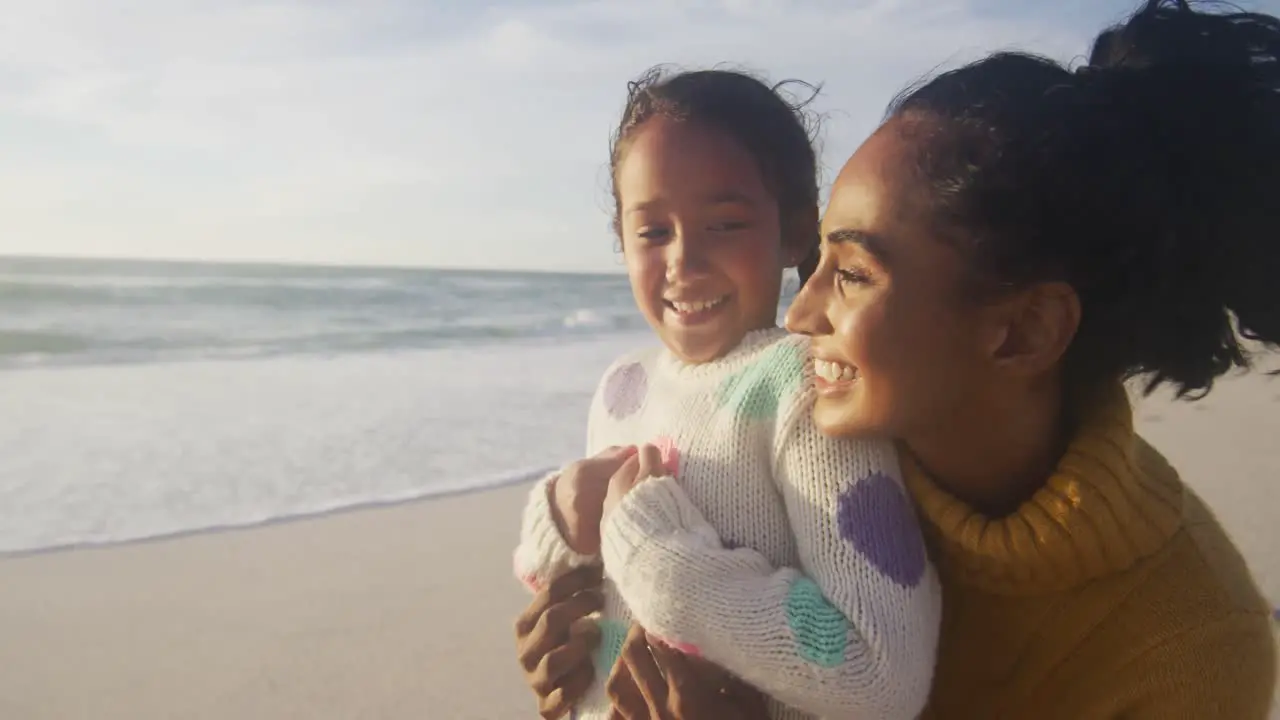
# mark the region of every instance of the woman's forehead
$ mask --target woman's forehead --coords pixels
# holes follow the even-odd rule
[[[842,168],[833,186],[827,209],[822,221],[822,231],[825,236],[838,230],[859,232],[877,236],[885,234],[892,221],[900,212],[899,206],[902,200],[894,191],[900,186],[896,179],[902,174],[901,165],[903,153],[894,133],[877,132],[870,137],[850,158]]]

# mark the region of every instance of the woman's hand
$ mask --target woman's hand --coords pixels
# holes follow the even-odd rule
[[[699,720],[705,718],[733,718],[737,720],[769,720],[767,705],[763,694],[707,661],[687,655],[652,638],[638,625],[633,625],[606,687],[612,705],[611,720]]]
[[[591,654],[600,640],[598,626],[589,615],[603,607],[601,570],[597,567],[583,567],[565,574],[553,580],[534,596],[533,601],[516,621],[517,653],[527,683],[537,696],[539,715],[546,720],[553,720],[565,716],[576,702],[586,693],[595,677]]]
[[[603,523],[610,513],[632,489],[645,480],[654,477],[661,477],[667,474],[661,452],[655,445],[646,444],[639,447],[636,452],[625,460],[608,481],[607,493],[604,498],[600,521]]]

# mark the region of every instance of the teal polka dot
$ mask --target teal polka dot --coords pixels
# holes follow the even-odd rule
[[[595,651],[593,660],[596,671],[596,676],[601,683],[610,675],[615,664],[621,653],[628,630],[628,626],[621,622],[610,619],[600,619],[598,623],[601,633],[600,642]]]
[[[808,661],[823,668],[835,667],[844,661],[848,635],[849,623],[842,613],[829,603],[822,594],[820,588],[811,580],[802,577],[796,580],[789,589],[785,609],[788,622],[796,641],[799,654]]]
[[[722,408],[729,408],[737,417],[750,420],[770,419],[776,416],[780,398],[795,391],[803,380],[804,358],[800,347],[790,342],[780,342],[766,350],[756,362],[724,380],[717,391],[717,400]]]

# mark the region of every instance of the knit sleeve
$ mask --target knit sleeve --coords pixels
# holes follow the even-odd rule
[[[1280,702],[1274,695],[1277,681],[1277,648],[1270,622],[1265,615],[1240,613],[1218,621],[1203,624],[1176,634],[1122,667],[1109,669],[1094,684],[1107,716],[1144,720],[1163,720],[1264,719],[1275,715]]]
[[[830,440],[817,433],[806,402],[798,402],[781,422],[775,448],[775,474],[797,542],[801,568],[774,568],[760,553],[747,548],[725,549],[716,533],[673,478],[650,479],[633,489],[604,523],[602,552],[607,571],[640,624],[677,648],[704,656],[789,706],[825,717],[915,718],[924,708],[931,683],[940,619],[941,595],[935,572],[928,563],[918,525],[902,485],[893,448],[888,444]]]
[[[542,478],[531,490],[523,513],[519,543],[514,553],[514,571],[517,577],[530,591],[535,592],[556,577],[574,568],[598,562],[598,556],[582,555],[572,550],[562,536],[551,512],[550,485],[558,475],[558,470]]]
[[[598,556],[578,554],[568,546],[553,518],[550,492],[553,484],[560,474],[558,470],[544,476],[531,490],[522,515],[520,539],[514,554],[514,571],[517,578],[529,589],[534,592],[556,577],[571,569],[600,562]],[[599,424],[604,420],[601,412],[604,383],[603,379],[595,391],[588,413],[586,456],[591,456],[602,449],[599,445]]]

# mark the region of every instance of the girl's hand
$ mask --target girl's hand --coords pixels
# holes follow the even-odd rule
[[[633,625],[606,686],[612,706],[610,720],[699,720],[705,718],[733,718],[737,720],[768,720],[766,699],[759,691],[705,660],[689,656],[650,638],[639,625]]]
[[[654,445],[646,444],[639,447],[637,452],[626,460],[610,478],[601,513],[602,524],[609,514],[634,487],[645,480],[654,477],[662,477],[668,472],[664,465],[661,451]]]
[[[539,715],[546,720],[555,720],[565,716],[585,694],[594,679],[592,654],[600,639],[598,625],[588,616],[603,607],[600,567],[583,567],[557,577],[538,593],[516,622],[517,655],[527,683],[537,697]]]
[[[550,490],[552,515],[563,539],[572,550],[583,555],[593,555],[599,552],[603,506],[611,477],[617,473],[625,460],[635,454],[635,447],[611,447],[590,458],[580,460],[567,466],[554,481]]]

